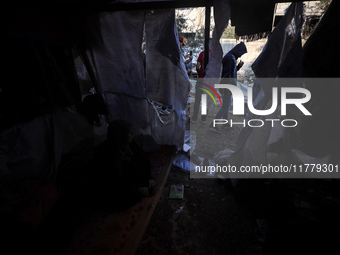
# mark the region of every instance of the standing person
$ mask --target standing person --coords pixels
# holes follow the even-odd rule
[[[198,74],[198,78],[204,78],[205,74],[204,65],[204,49],[199,55],[198,60],[197,58],[197,62],[196,69]],[[211,53],[211,49],[209,49],[209,54]]]
[[[245,63],[241,60],[237,66],[237,59],[241,57],[243,54],[247,53],[247,49],[244,43],[241,42],[238,44],[226,54],[222,60],[223,69],[222,70],[222,83],[231,84],[237,86],[237,72]],[[222,101],[223,105],[216,115],[214,119],[224,119],[228,120],[228,114],[231,103],[231,94],[229,90],[225,89],[220,89],[220,93],[222,94]],[[217,133],[221,133],[220,132],[217,127],[213,127],[213,123],[210,123],[209,129]],[[229,127],[229,124],[226,124],[225,127]]]
[[[193,57],[192,52],[191,50],[190,53],[185,55],[183,55],[184,61],[185,66],[189,76],[191,74],[191,70],[193,66],[192,61]],[[181,50],[182,50],[182,47],[185,46],[184,40],[182,36],[178,36]]]
[[[114,201],[117,209],[127,208],[136,203],[143,197],[152,195],[154,186],[156,184],[151,172],[151,163],[147,155],[133,138],[132,125],[128,122],[124,120],[115,120],[109,123],[107,131],[107,139],[96,147],[92,164],[88,165],[92,174],[88,185],[91,192],[88,197],[93,199],[98,205],[104,205],[109,201]]]
[[[204,87],[203,86],[202,82],[205,75],[204,64],[204,51],[202,51],[199,55],[197,62],[196,68],[198,75],[198,79],[196,83],[195,92],[195,100],[193,112],[193,116],[191,122],[195,123],[197,121],[199,108],[201,101],[201,95],[203,92],[200,88]],[[202,123],[206,123],[206,116],[204,115],[205,116],[201,116],[201,119]],[[211,49],[209,49],[209,54],[211,53]]]
[[[190,60],[190,62],[185,65],[186,67],[186,69],[189,77],[192,73],[193,63],[192,64],[193,54],[191,50],[186,56],[185,54],[185,58],[189,58]]]

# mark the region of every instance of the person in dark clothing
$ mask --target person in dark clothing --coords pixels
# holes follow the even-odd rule
[[[98,115],[108,115],[108,110],[107,112],[106,106],[102,97],[98,94],[93,94],[89,95],[88,95],[84,98],[82,103],[76,106],[78,110],[78,112],[84,116],[87,120],[91,126],[95,124],[101,123],[100,116]]]
[[[247,53],[247,49],[244,43],[242,41],[238,44],[226,54],[222,60],[223,69],[222,70],[222,78],[221,83],[226,84],[231,84],[237,86],[237,72],[244,64],[242,60],[237,65],[237,59],[241,57],[243,54]],[[222,94],[222,100],[223,104],[221,108],[216,115],[214,119],[228,119],[228,112],[231,105],[231,100],[232,100],[230,91],[226,89],[220,89],[220,93]],[[215,132],[220,133],[220,131],[215,127],[213,127],[213,123],[211,123],[209,129]],[[223,125],[227,127],[229,125]]]
[[[93,179],[90,181],[95,183],[95,194],[99,193],[101,198],[117,203],[118,209],[128,207],[136,203],[143,197],[152,195],[155,182],[151,175],[151,165],[147,155],[133,139],[132,127],[129,122],[122,120],[116,120],[109,123],[106,141],[98,145],[94,154]]]

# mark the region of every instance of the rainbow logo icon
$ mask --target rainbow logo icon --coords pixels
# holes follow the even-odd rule
[[[207,84],[203,83],[199,83],[205,86],[211,90],[217,97],[218,98],[221,105],[222,107],[222,104],[223,106],[222,101],[219,95],[215,89],[211,86]],[[207,93],[213,100],[215,104],[216,107],[217,105],[216,101],[215,99],[211,92],[209,90],[202,88],[198,88],[200,89]]]

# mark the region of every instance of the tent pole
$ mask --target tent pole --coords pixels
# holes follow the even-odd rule
[[[204,49],[205,55],[204,53],[204,72],[206,69],[206,67],[209,61],[209,54],[206,54],[207,52],[209,53],[209,48],[210,30],[210,23],[211,9],[210,5],[207,5],[205,8],[205,34]]]

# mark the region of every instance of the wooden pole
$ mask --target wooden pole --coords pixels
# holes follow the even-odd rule
[[[205,33],[204,50],[204,72],[206,69],[206,67],[209,61],[209,48],[210,30],[210,23],[211,9],[210,5],[207,5],[205,8]]]

